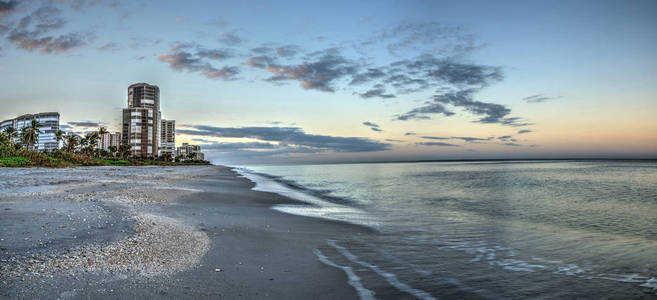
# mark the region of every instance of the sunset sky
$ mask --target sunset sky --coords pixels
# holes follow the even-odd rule
[[[319,4],[308,1],[25,1],[0,1],[0,120],[27,113],[58,111],[65,129],[83,133],[98,123],[113,131],[119,130],[121,111],[127,104],[127,86],[143,81],[160,87],[162,117],[177,120],[177,141],[201,144],[207,158],[216,163],[239,164],[289,162],[333,162],[480,158],[657,157],[657,1],[552,1],[332,1]]]

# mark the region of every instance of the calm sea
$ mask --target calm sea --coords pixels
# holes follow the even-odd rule
[[[289,213],[335,219],[375,228],[380,233],[330,240],[315,253],[324,263],[344,269],[362,298],[386,297],[487,299],[566,298],[622,299],[635,298],[653,298],[657,296],[657,162],[601,161],[519,161],[515,162],[457,162],[261,166],[246,166],[240,169],[243,174],[257,183],[256,189],[275,192],[313,204],[308,206],[277,206],[273,208]],[[398,293],[382,295],[380,291],[391,288]]]

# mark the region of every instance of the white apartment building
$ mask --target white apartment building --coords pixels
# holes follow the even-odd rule
[[[163,119],[161,122],[160,131],[160,135],[159,156],[163,156],[174,157],[176,153],[175,144],[175,120],[167,120]]]
[[[117,150],[121,143],[121,133],[117,132],[113,133],[108,132],[99,137],[99,141],[97,145],[96,146],[97,149],[100,149],[108,151],[111,146],[116,146]]]
[[[177,151],[176,152],[176,156],[180,157],[183,160],[195,159],[198,160],[204,160],[204,155],[201,151],[201,149],[199,145],[191,145],[187,143],[183,143],[181,147],[178,147]]]
[[[13,127],[16,131],[18,135],[13,141],[19,143],[21,142],[20,134],[23,128],[31,126],[32,120],[37,120],[41,125],[40,129],[41,133],[38,136],[35,146],[36,149],[42,151],[51,151],[61,148],[56,138],[56,132],[60,129],[59,124],[59,120],[60,116],[58,112],[43,112],[45,113],[29,114],[23,115],[13,119],[5,120],[0,123],[0,132],[4,132],[6,127]]]

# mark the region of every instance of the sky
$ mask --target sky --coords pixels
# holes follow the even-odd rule
[[[127,107],[127,86],[142,81],[160,86],[162,118],[176,120],[176,143],[199,143],[211,162],[229,164],[298,163],[508,158],[657,158],[657,1],[329,1],[134,1],[72,0],[28,1],[0,0],[0,120],[28,113],[59,111],[63,129],[81,133],[103,125],[113,132],[120,129],[121,109]]]

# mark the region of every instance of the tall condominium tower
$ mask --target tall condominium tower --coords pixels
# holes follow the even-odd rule
[[[97,149],[101,149],[104,150],[109,151],[111,146],[113,146],[117,148],[117,150],[121,143],[121,133],[119,132],[112,133],[108,132],[99,137],[99,140],[96,146]]]
[[[131,145],[131,153],[134,156],[147,157],[154,157],[158,155],[160,124],[161,114],[159,110],[160,106],[159,99],[159,87],[145,83],[132,84],[128,88],[128,108],[123,109],[122,138],[122,143]]]
[[[40,131],[42,132],[37,135],[37,143],[34,145],[35,149],[43,151],[44,150],[49,151],[59,149],[59,143],[56,138],[56,132],[60,129],[59,124],[60,116],[58,112],[43,112],[45,113],[29,114],[23,115],[16,118],[0,122],[0,132],[4,132],[7,127],[13,127],[17,134],[16,138],[12,138],[13,142],[21,143],[21,138],[20,134],[23,128],[31,126],[32,120],[37,120],[41,124]]]
[[[162,119],[161,124],[159,152],[159,156],[168,156],[169,158],[173,158],[175,154],[175,120],[168,120]]]

